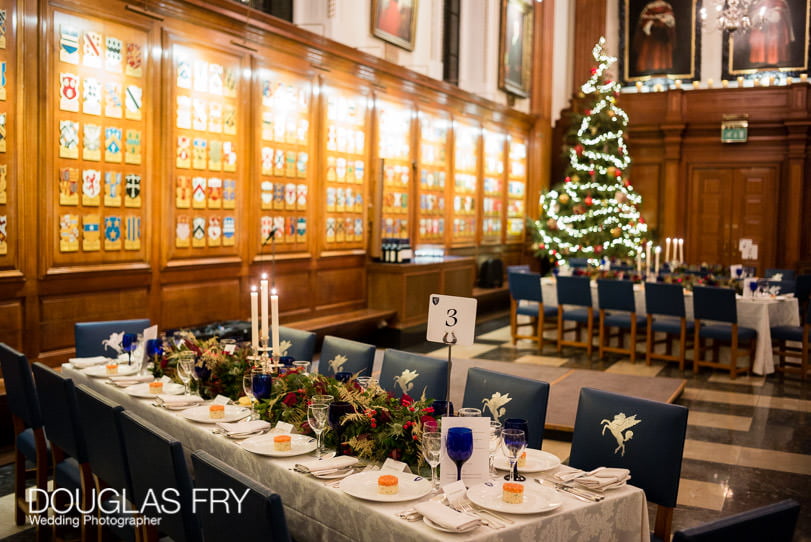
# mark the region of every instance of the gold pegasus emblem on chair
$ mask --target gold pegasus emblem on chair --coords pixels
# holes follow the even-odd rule
[[[614,451],[615,454],[621,450],[621,455],[624,456],[625,450],[625,443],[633,437],[633,432],[628,429],[640,423],[642,420],[637,419],[635,414],[627,418],[624,413],[620,412],[614,416],[613,420],[604,419],[600,422],[602,425],[602,435],[604,435],[607,427],[618,443],[618,447]]]
[[[342,371],[343,365],[348,361],[347,357],[341,354],[337,354],[334,358],[328,361],[328,363],[334,374]]]
[[[124,331],[118,333],[113,332],[108,339],[101,340],[101,344],[105,347],[105,351],[108,347],[109,348],[120,354],[122,353],[122,348],[121,344],[123,339]]]
[[[483,411],[489,410],[496,419],[497,420],[501,418],[506,412],[504,406],[512,400],[508,393],[503,395],[499,392],[494,392],[491,397],[482,399],[483,407]]]
[[[420,375],[415,371],[404,369],[400,376],[394,376],[394,384],[402,389],[403,393],[407,394],[414,386],[414,380]]]

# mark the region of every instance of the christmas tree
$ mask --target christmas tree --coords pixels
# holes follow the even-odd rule
[[[540,196],[540,218],[530,224],[536,255],[553,259],[559,262],[571,258],[589,258],[594,264],[604,258],[629,258],[636,255],[648,229],[638,210],[642,197],[635,192],[626,175],[631,160],[622,136],[629,121],[626,113],[615,104],[621,87],[617,82],[608,78],[607,69],[617,60],[605,54],[605,39],[601,38],[592,51],[596,66],[592,68],[590,78],[581,88],[583,99],[591,106],[584,111],[576,131],[576,144],[568,149],[569,163],[564,181]]]

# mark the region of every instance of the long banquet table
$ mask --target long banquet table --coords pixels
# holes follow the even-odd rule
[[[737,316],[739,325],[755,329],[758,335],[753,372],[759,375],[770,374],[775,372],[770,331],[770,327],[777,326],[796,326],[800,325],[799,312],[799,305],[796,297],[774,299],[770,298],[758,298],[745,297],[737,299]],[[553,306],[557,304],[556,280],[551,277],[541,277],[542,294],[545,306]],[[638,284],[634,286],[636,313],[646,315],[644,286]],[[685,312],[688,320],[694,320],[692,291],[685,290]],[[592,300],[594,308],[598,309],[598,299],[596,282],[592,280]]]
[[[274,458],[256,455],[244,450],[234,441],[212,434],[213,425],[191,422],[174,412],[152,406],[152,400],[135,398],[101,378],[92,378],[67,364],[62,367],[64,375],[99,392],[166,431],[182,443],[188,456],[194,450],[203,449],[256,480],[268,486],[281,495],[290,529],[294,538],[301,541],[367,541],[371,542],[444,541],[460,540],[487,541],[539,540],[552,541],[649,541],[649,521],[645,495],[641,489],[629,485],[606,493],[606,499],[599,503],[582,502],[561,491],[562,506],[551,513],[536,515],[508,515],[515,522],[498,531],[484,525],[464,535],[448,534],[433,529],[421,522],[408,522],[397,517],[397,513],[411,507],[416,502],[380,503],[356,499],[318,480],[291,470],[300,457]]]

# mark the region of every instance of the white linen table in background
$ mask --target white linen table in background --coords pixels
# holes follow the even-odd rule
[[[99,379],[89,378],[69,366],[63,366],[63,373],[77,384],[84,384],[122,405],[126,409],[146,419],[181,441],[188,456],[194,450],[203,449],[254,479],[265,484],[281,495],[291,534],[297,540],[392,542],[425,541],[454,541],[509,542],[517,540],[571,541],[598,542],[603,540],[643,542],[649,540],[649,520],[644,492],[631,485],[606,493],[606,499],[600,503],[584,503],[561,493],[563,505],[551,513],[535,515],[509,515],[516,522],[498,531],[484,525],[461,537],[432,529],[422,522],[408,522],[397,517],[397,513],[409,508],[418,501],[394,503],[378,503],[356,499],[311,477],[290,470],[302,457],[274,458],[255,455],[242,449],[236,442],[211,433],[212,425],[195,423],[180,417],[178,413],[151,406],[151,400],[134,398]]]

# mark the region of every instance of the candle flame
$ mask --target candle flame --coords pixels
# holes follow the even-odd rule
[[[267,275],[266,273],[262,273],[261,277],[264,281],[265,280],[267,279]]]
[[[272,288],[271,291],[271,295],[277,295],[277,290],[276,288]]]
[[[256,285],[252,285],[251,288],[251,292],[256,292],[257,290],[257,289]]]

